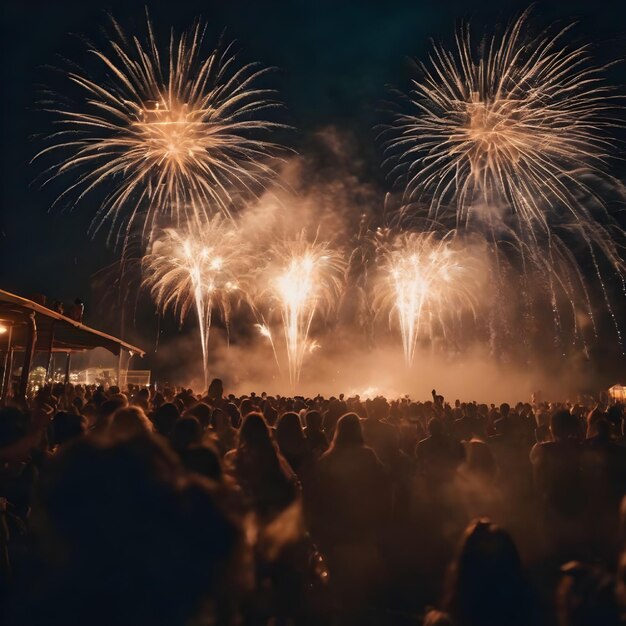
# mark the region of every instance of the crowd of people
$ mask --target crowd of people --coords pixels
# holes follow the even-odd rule
[[[190,389],[47,385],[26,402],[0,408],[0,589],[4,624],[80,626],[154,626],[324,624],[423,624],[427,626],[601,626],[626,623],[626,457],[623,409],[583,398],[576,402],[550,403],[538,398],[511,406],[447,400],[434,390],[430,400],[343,397],[233,396],[215,379],[205,394]]]

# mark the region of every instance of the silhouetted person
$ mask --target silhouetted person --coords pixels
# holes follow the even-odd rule
[[[358,597],[377,587],[381,573],[379,542],[391,513],[389,484],[386,472],[373,450],[364,444],[360,418],[355,414],[350,412],[339,419],[333,441],[329,449],[319,460],[316,473],[315,505],[312,510],[312,523],[313,535],[327,553],[345,606],[352,607]]]
[[[115,623],[142,626],[185,626],[194,620],[207,621],[202,612],[208,600],[223,597],[234,581],[229,575],[240,539],[240,532],[223,511],[208,483],[184,474],[175,457],[147,433],[134,438],[113,442],[100,438],[82,438],[66,447],[47,465],[33,514],[37,521],[42,552],[37,581],[26,580],[15,595],[13,623],[30,625],[61,624],[68,626],[109,626]]]
[[[197,418],[192,415],[185,415],[176,421],[169,437],[171,443],[174,450],[180,454],[187,448],[192,445],[200,443],[202,438],[202,428]]]
[[[152,416],[152,421],[157,432],[166,437],[170,434],[176,422],[180,417],[180,412],[178,407],[172,403],[164,403],[155,410]]]
[[[455,626],[534,626],[536,617],[534,601],[525,577],[519,555],[512,539],[508,533],[486,520],[478,520],[470,525],[464,535],[458,555],[451,567],[446,591],[445,608],[453,619]]]
[[[322,429],[323,420],[319,411],[308,411],[305,415],[306,426],[304,430],[309,447],[317,457],[322,454],[328,449],[329,445],[327,438]]]
[[[464,460],[464,450],[462,444],[445,434],[441,418],[434,417],[429,420],[428,425],[429,436],[417,444],[415,452],[419,471],[428,483],[441,484],[451,481],[459,465]]]
[[[298,495],[298,483],[294,472],[279,452],[271,438],[269,429],[262,415],[258,413],[249,413],[244,419],[239,435],[238,447],[226,455],[225,460],[253,510],[263,518],[270,519],[294,502]]]
[[[236,429],[231,424],[230,416],[221,409],[217,408],[212,413],[211,420],[218,447],[221,452],[222,456],[236,447],[238,434]]]
[[[561,547],[566,550],[580,543],[583,524],[582,515],[586,500],[582,469],[579,420],[567,410],[560,410],[553,414],[550,420],[551,441],[534,445],[530,456],[532,464],[535,486],[542,508],[545,530],[552,545],[557,549]]]
[[[312,454],[310,450],[301,425],[299,416],[294,412],[286,412],[280,418],[276,426],[275,438],[281,453],[289,463],[294,472],[302,479],[304,474],[309,470],[312,462]]]

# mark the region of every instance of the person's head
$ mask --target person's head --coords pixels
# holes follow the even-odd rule
[[[144,435],[152,432],[153,428],[152,424],[145,414],[142,408],[137,406],[131,406],[118,409],[113,415],[107,432],[114,437],[132,437],[140,435]]]
[[[137,391],[136,397],[136,401],[143,407],[147,407],[150,395],[149,390],[145,387],[143,387]]]
[[[185,415],[176,421],[169,436],[172,447],[179,452],[194,444],[200,443],[202,436],[202,428],[197,418],[192,415]]]
[[[600,423],[604,422],[608,425],[606,418],[606,414],[602,411],[596,408],[588,413],[587,418],[587,428],[586,437],[590,438],[600,434],[598,430],[602,430],[606,433],[608,433],[609,428],[603,429]]]
[[[510,405],[507,403],[502,403],[499,408],[500,414],[503,418],[507,418],[509,416],[510,410]]]
[[[367,411],[369,419],[378,420],[383,420],[389,418],[390,407],[385,397],[379,396],[372,400],[368,407]]]
[[[222,431],[230,427],[230,420],[228,415],[225,411],[220,408],[217,408],[212,411],[211,416],[210,422],[213,428],[217,431]]]
[[[87,419],[83,416],[68,412],[59,412],[54,417],[51,424],[52,428],[52,445],[62,445],[74,439],[83,435],[87,432]]]
[[[125,397],[120,395],[105,401],[99,406],[98,411],[98,419],[105,419],[109,417],[119,409],[128,406],[128,403]]]
[[[613,577],[600,566],[584,564],[579,562],[569,562],[562,566],[561,571],[563,575],[557,588],[556,597],[556,607],[558,626],[612,626],[619,623],[619,612]]]
[[[32,608],[41,612],[31,623],[62,623],[67,626],[107,626],[114,623],[181,626],[198,621],[198,607],[215,596],[228,590],[228,582],[221,588],[220,582],[234,564],[241,536],[239,530],[225,512],[225,504],[211,484],[199,476],[186,472],[170,451],[150,434],[130,439],[81,438],[63,448],[48,464],[39,484],[33,508],[43,550],[52,557],[49,564],[50,579],[42,587],[43,599]],[[103,603],[103,587],[107,592]]]
[[[187,411],[186,415],[190,415],[196,418],[204,430],[208,428],[211,423],[212,419],[211,417],[212,413],[212,409],[207,403],[199,402]]]
[[[230,419],[231,425],[235,428],[239,428],[241,425],[241,414],[239,409],[235,403],[231,401],[226,406],[226,411]]]
[[[217,400],[222,398],[224,393],[223,384],[222,380],[218,378],[214,378],[211,382],[208,389],[208,397],[212,400]]]
[[[518,552],[510,535],[504,530],[483,519],[471,523],[464,534],[457,557],[452,565],[448,579],[446,605],[456,623],[469,626],[493,626],[526,624],[528,607],[527,589]]]
[[[572,415],[568,410],[564,409],[555,412],[550,419],[550,430],[555,441],[561,441],[578,438],[579,434],[579,425],[577,417]]]
[[[443,434],[443,423],[440,418],[436,417],[432,417],[428,422],[427,426],[429,435],[435,438],[440,438]]]
[[[466,466],[473,473],[482,475],[486,477],[493,477],[496,472],[496,463],[492,452],[488,444],[481,440],[473,438],[466,445]]]
[[[363,446],[364,442],[360,418],[354,413],[347,413],[338,420],[332,444],[332,448],[342,448],[358,446]]]
[[[241,402],[240,407],[240,411],[243,419],[250,413],[255,411],[255,406],[251,398],[244,398]]]
[[[152,405],[155,409],[162,405],[166,400],[164,395],[161,391],[157,391],[154,395],[152,399]]]
[[[239,434],[238,448],[255,449],[261,449],[273,447],[269,429],[262,414],[253,412],[245,416]]]
[[[294,412],[285,412],[279,419],[276,428],[276,440],[280,449],[283,453],[303,447],[305,439],[298,414]]]
[[[214,481],[219,482],[223,479],[223,470],[219,453],[215,447],[206,442],[199,444],[194,444],[187,447],[181,454],[181,459],[187,470],[194,472]]]
[[[321,431],[322,427],[322,416],[319,411],[312,410],[305,413],[305,418],[307,429],[313,432]]]
[[[180,416],[179,408],[174,403],[164,403],[155,410],[152,417],[152,421],[157,432],[164,436],[168,436],[171,432],[176,422]]]

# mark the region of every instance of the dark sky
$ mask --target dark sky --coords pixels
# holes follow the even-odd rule
[[[110,11],[128,32],[142,29],[146,3],[157,29],[166,32],[171,24],[180,30],[200,15],[209,21],[210,39],[226,29],[227,37],[239,40],[243,58],[282,69],[275,81],[288,108],[290,121],[300,132],[293,139],[296,148],[306,145],[307,137],[321,127],[333,124],[350,134],[383,194],[385,182],[379,171],[379,155],[375,147],[372,127],[377,121],[377,107],[388,92],[388,85],[405,85],[409,71],[408,57],[426,57],[430,37],[449,41],[458,20],[469,17],[477,27],[505,22],[527,6],[526,2],[449,0],[308,1],[297,0],[242,2],[238,0],[208,1],[183,0],[151,2],[128,0],[105,3],[81,0],[2,0],[2,208],[0,240],[0,286],[26,295],[35,292],[69,300],[88,293],[90,275],[113,259],[102,237],[91,240],[85,234],[93,213],[86,202],[73,213],[47,212],[53,196],[29,184],[38,172],[27,164],[38,148],[30,135],[42,129],[40,116],[35,113],[38,84],[56,80],[44,65],[59,65],[58,56],[80,55],[81,48],[71,34],[81,34],[103,44],[100,27],[106,25],[106,11]],[[536,2],[533,18],[537,26],[546,26],[556,20],[579,20],[574,37],[593,43],[598,60],[623,57],[626,50],[626,3],[606,0],[566,1]],[[611,81],[624,85],[626,70],[623,64],[612,71]],[[97,312],[91,310],[88,321],[98,326]]]

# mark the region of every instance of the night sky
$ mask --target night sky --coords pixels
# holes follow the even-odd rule
[[[79,61],[82,47],[73,35],[83,35],[103,46],[101,27],[107,25],[106,11],[116,17],[126,31],[143,32],[146,3],[158,32],[166,33],[170,25],[181,31],[199,15],[209,21],[209,41],[215,41],[222,31],[239,42],[242,59],[280,68],[273,81],[288,109],[288,120],[298,131],[291,136],[292,147],[305,152],[310,138],[318,129],[333,125],[349,136],[363,165],[358,174],[380,191],[381,202],[388,185],[381,170],[373,127],[379,120],[379,108],[391,86],[405,86],[410,72],[410,57],[426,58],[432,37],[449,41],[459,20],[470,17],[476,27],[507,22],[527,6],[527,2],[483,1],[322,1],[241,2],[237,0],[219,2],[183,0],[152,2],[129,0],[114,2],[4,0],[2,4],[2,209],[0,229],[0,287],[25,295],[36,292],[71,301],[78,295],[87,301],[87,322],[99,327],[98,311],[90,307],[90,276],[116,258],[101,236],[91,239],[85,234],[94,211],[85,202],[73,212],[47,211],[55,196],[30,184],[39,171],[27,165],[39,146],[32,136],[45,129],[45,121],[36,110],[37,85],[45,83],[54,88],[57,77],[44,66],[59,65],[60,55]],[[538,2],[532,20],[537,27],[574,18],[580,22],[574,31],[575,40],[593,42],[595,58],[600,62],[623,57],[626,50],[626,3],[605,0]],[[623,63],[611,70],[610,81],[620,87],[626,83],[626,67]]]

